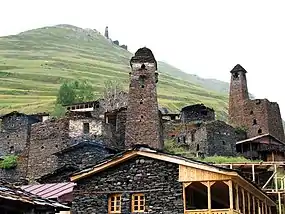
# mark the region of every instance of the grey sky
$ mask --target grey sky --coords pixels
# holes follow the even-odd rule
[[[132,52],[142,46],[146,46],[152,49],[157,59],[165,61],[181,69],[186,72],[196,74],[202,77],[229,81],[230,77],[229,71],[239,62],[248,72],[248,82],[249,90],[258,98],[267,98],[280,104],[282,115],[285,116],[285,101],[281,93],[284,87],[283,73],[284,69],[285,33],[284,27],[285,17],[285,2],[281,0],[237,0],[146,0],[142,1],[132,0],[47,0],[1,0],[0,25],[0,35],[15,34],[29,29],[51,25],[62,24],[70,24],[85,28],[94,28],[104,33],[104,28],[108,24],[110,37],[128,45]]]

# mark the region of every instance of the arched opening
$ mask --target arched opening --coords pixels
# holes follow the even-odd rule
[[[237,73],[233,73],[233,79],[235,80],[239,79],[239,73],[235,72]]]
[[[211,208],[214,209],[221,209],[228,208],[230,207],[229,200],[229,189],[228,185],[221,181],[216,181],[211,187]]]
[[[262,134],[262,129],[258,129],[258,134]]]
[[[185,199],[186,205],[186,210],[205,209],[209,208],[208,207],[208,196],[207,187],[201,183],[199,182],[192,182],[190,185],[185,188],[185,193],[186,201]]]

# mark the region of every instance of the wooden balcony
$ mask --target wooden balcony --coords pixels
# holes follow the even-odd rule
[[[187,210],[183,213],[186,214],[241,214],[241,213],[235,210],[225,209],[213,209],[209,211],[208,209],[202,209],[200,210]]]

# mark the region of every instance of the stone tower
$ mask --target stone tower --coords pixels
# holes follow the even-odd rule
[[[109,39],[108,26],[105,27],[105,32],[104,36],[108,39]]]
[[[246,71],[241,65],[236,65],[231,72],[230,94],[229,97],[229,121],[233,126],[238,127],[245,127],[247,130],[247,137],[249,138],[265,134],[269,134],[282,141],[285,141],[284,131],[282,121],[281,115],[278,103],[270,101],[266,99],[255,99],[253,100],[249,99],[246,76]]]
[[[247,84],[246,75],[247,71],[240,65],[238,63],[231,71],[230,93],[229,98],[229,122],[234,125],[237,126],[242,126],[243,122],[243,111],[244,101],[249,99]]]
[[[127,115],[125,137],[125,144],[128,149],[135,145],[147,145],[153,148],[158,149],[162,149],[163,147],[162,133],[160,117],[157,98],[156,83],[158,82],[157,63],[151,50],[145,47],[139,49],[131,59],[130,63],[132,71],[129,73],[130,75],[129,96],[128,101]]]

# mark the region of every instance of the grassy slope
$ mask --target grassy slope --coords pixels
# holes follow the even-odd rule
[[[0,114],[16,110],[29,113],[34,112],[50,111],[54,101],[56,93],[60,85],[64,80],[71,79],[87,79],[93,83],[99,96],[105,80],[117,78],[124,83],[127,89],[128,84],[129,60],[132,55],[131,53],[121,48],[114,45],[94,30],[84,30],[76,27],[64,25],[53,27],[46,27],[25,32],[17,35],[4,37],[0,38]],[[160,73],[158,87],[159,101],[160,105],[168,108],[173,111],[177,111],[184,105],[203,102],[204,104],[214,108],[217,112],[218,118],[226,118],[227,106],[227,94],[220,88],[225,88],[225,82],[219,87],[219,81],[211,86],[212,80],[195,80],[194,75],[186,74],[179,70],[163,62],[159,62],[159,71]]]

